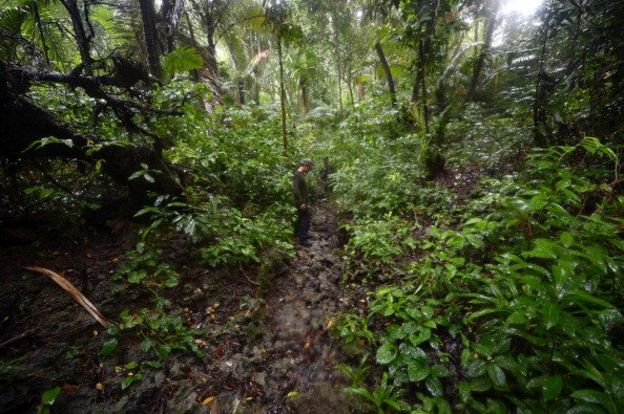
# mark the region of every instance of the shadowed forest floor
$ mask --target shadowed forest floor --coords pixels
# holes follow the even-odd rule
[[[0,343],[16,338],[0,350],[12,362],[5,367],[14,376],[12,381],[0,381],[0,412],[28,412],[37,406],[42,391],[61,384],[63,390],[53,408],[53,412],[300,413],[344,413],[352,411],[352,402],[341,390],[345,382],[335,367],[340,361],[338,342],[329,335],[337,313],[348,305],[349,300],[343,297],[340,285],[340,258],[337,252],[337,230],[333,215],[327,207],[321,205],[312,213],[312,247],[298,249],[294,261],[262,291],[244,277],[204,270],[185,255],[183,246],[172,245],[169,260],[177,259],[184,281],[172,295],[180,304],[186,324],[202,331],[203,340],[199,342],[206,356],[201,358],[178,352],[159,370],[148,371],[143,379],[122,392],[119,388],[119,366],[145,357],[133,337],[122,339],[127,351],[105,359],[97,354],[108,336],[87,314],[53,283],[41,276],[24,273],[21,267],[35,263],[61,272],[80,287],[86,274],[89,297],[107,315],[116,315],[131,301],[134,307],[145,299],[139,294],[125,300],[110,294],[110,274],[118,263],[124,261],[122,242],[112,237],[54,246],[41,246],[34,250],[26,245],[4,249],[1,262],[8,281],[7,295],[1,298],[3,326]],[[21,297],[34,299],[19,303]]]

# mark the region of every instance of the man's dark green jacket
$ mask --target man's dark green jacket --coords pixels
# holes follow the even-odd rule
[[[299,171],[295,171],[293,178],[294,196],[295,206],[298,207],[302,204],[308,204],[308,191],[307,186],[305,181],[305,177],[303,173]]]

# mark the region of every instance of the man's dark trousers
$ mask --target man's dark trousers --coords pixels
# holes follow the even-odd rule
[[[298,207],[298,214],[296,224],[296,231],[299,242],[304,242],[308,241],[309,236],[310,220],[310,214],[307,208],[303,209]]]

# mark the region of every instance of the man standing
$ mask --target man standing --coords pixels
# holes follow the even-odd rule
[[[310,219],[308,193],[307,186],[305,180],[305,176],[312,168],[312,161],[308,159],[302,159],[299,164],[299,166],[293,177],[294,195],[295,205],[297,209],[297,214],[296,231],[299,244],[306,246],[311,246],[308,235],[310,224]]]

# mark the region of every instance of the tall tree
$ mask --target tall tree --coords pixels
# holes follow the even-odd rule
[[[78,6],[77,0],[61,0],[61,2],[66,9],[69,15],[71,20],[78,49],[83,64],[87,73],[90,73],[93,62],[91,55],[91,41],[94,35],[94,32],[89,21],[89,16],[88,12],[89,2],[83,2],[85,20],[89,29],[88,34],[83,22],[83,18],[80,10]]]
[[[488,15],[487,21],[485,25],[485,30],[483,44],[476,59],[474,67],[467,97],[469,100],[473,100],[478,87],[482,72],[492,44],[493,36],[499,20],[498,14],[501,4],[501,0],[490,0],[485,8]],[[478,25],[478,19],[475,28],[475,36],[476,36]]]
[[[139,0],[141,14],[144,42],[147,56],[148,66],[151,74],[158,79],[160,79],[162,74],[161,65],[160,63],[161,51],[160,43],[158,33],[156,26],[156,14],[153,0]]]
[[[379,59],[383,69],[386,79],[390,96],[392,107],[396,106],[396,93],[393,76],[382,47],[380,41],[376,41],[374,47]]]

